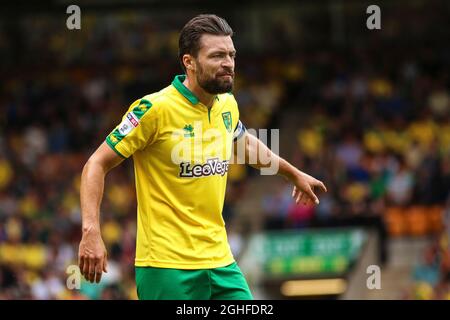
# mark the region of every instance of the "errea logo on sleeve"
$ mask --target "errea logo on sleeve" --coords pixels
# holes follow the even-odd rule
[[[126,116],[125,118],[119,126],[118,131],[119,129],[120,134],[125,135],[129,134],[133,129],[139,125],[139,119],[135,116],[133,112],[129,112]]]

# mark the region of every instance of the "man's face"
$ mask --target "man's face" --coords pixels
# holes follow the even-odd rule
[[[197,56],[194,60],[196,65],[196,79],[198,84],[207,92],[211,94],[219,94],[229,92],[231,91],[233,87],[235,59],[236,51],[230,36],[221,36],[204,34],[200,40],[200,49]]]

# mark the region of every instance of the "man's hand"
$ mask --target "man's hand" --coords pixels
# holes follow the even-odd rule
[[[261,141],[256,137],[246,131],[241,138],[234,143],[234,156],[239,157],[236,160],[240,161],[238,152],[239,148],[237,141],[243,141],[245,148],[245,162],[256,169],[260,169],[266,167],[273,166],[278,169],[278,173],[294,184],[294,189],[292,195],[298,205],[301,201],[305,204],[310,203],[319,204],[319,200],[314,192],[314,188],[319,187],[325,192],[327,192],[325,185],[320,181],[296,168],[288,162],[274,153]],[[256,163],[250,162],[250,159],[257,159]],[[269,165],[265,160],[269,159]],[[264,156],[263,161],[261,158],[262,154]]]
[[[93,228],[83,230],[82,238],[79,247],[79,267],[81,272],[87,281],[99,283],[101,279],[102,272],[107,272],[107,252],[103,241],[101,237],[100,230]]]
[[[319,204],[319,200],[314,192],[314,188],[318,187],[327,193],[327,190],[324,183],[305,173],[298,171],[294,177],[292,181],[294,184],[294,188],[291,196],[295,199],[296,204],[299,204],[301,201],[304,205],[311,203],[315,204]]]

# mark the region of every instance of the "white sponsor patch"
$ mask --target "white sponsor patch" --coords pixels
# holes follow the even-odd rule
[[[129,112],[126,116],[125,118],[119,126],[118,131],[119,129],[120,134],[125,135],[129,134],[139,123],[139,121],[135,115],[131,112]]]
[[[137,127],[139,123],[139,120],[133,112],[131,112],[127,114],[127,119],[130,120],[130,121],[134,127]]]

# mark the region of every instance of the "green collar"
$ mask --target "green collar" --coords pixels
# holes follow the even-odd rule
[[[186,75],[175,75],[173,82],[172,80],[172,85],[187,99],[194,105],[199,103],[199,99],[186,87],[183,83],[186,78]],[[216,94],[215,100],[219,101],[219,98]]]
[[[182,83],[186,79],[186,75],[176,75],[173,81],[172,80],[172,85],[187,99],[194,105],[199,103],[199,99]]]

